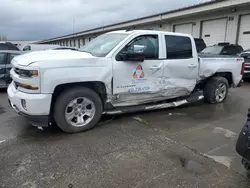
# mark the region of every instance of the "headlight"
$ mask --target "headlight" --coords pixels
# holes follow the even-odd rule
[[[36,70],[26,70],[15,68],[15,72],[18,74],[20,75],[18,76],[25,77],[29,77],[38,76],[38,71]]]

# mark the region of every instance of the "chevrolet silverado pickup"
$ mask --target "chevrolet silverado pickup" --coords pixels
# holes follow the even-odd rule
[[[103,34],[84,46],[78,51],[52,50],[33,52],[15,57],[12,61],[13,67],[11,71],[12,82],[8,88],[8,94],[9,102],[16,112],[25,117],[35,126],[49,126],[55,124],[65,132],[72,133],[88,130],[96,125],[103,114],[112,114],[129,113],[137,111],[144,111],[178,106],[202,99],[209,103],[221,103],[226,99],[229,87],[237,87],[241,80],[244,69],[244,59],[240,57],[206,55],[202,54],[198,56],[193,37],[189,35],[162,31],[136,30],[132,31],[115,31]]]

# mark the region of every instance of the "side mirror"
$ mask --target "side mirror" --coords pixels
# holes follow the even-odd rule
[[[133,45],[132,47],[132,51],[138,53],[143,53],[146,47],[143,45]]]
[[[139,52],[135,53],[137,52],[126,52],[122,54],[121,54],[123,62],[124,61],[130,61],[139,62],[143,62],[145,58],[144,53]]]
[[[118,54],[116,58],[117,61],[130,61],[139,62],[143,62],[145,58],[145,56],[144,52],[145,46],[141,45],[134,45],[130,47],[131,48],[127,50],[129,51],[125,51]]]

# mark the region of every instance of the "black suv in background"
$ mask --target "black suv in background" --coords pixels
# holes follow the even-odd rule
[[[206,47],[201,53],[213,54],[220,55],[237,55],[243,51],[243,48],[239,45],[227,43],[218,43],[218,44],[211,46]]]
[[[199,53],[200,52],[207,47],[203,39],[201,38],[194,38],[196,46],[197,52]]]
[[[9,42],[0,42],[0,50],[10,50],[19,51],[20,49],[13,44]]]
[[[20,55],[24,53],[23,51],[11,50],[0,50],[0,88],[7,88],[7,87],[11,82],[12,80],[10,76],[10,71],[12,67],[11,62],[12,59],[16,56]]]
[[[243,80],[245,80],[250,81],[250,49],[246,50],[240,53],[239,55],[244,58],[245,62],[245,68],[243,76]]]

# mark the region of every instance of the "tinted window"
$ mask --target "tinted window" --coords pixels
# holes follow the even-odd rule
[[[198,38],[194,39],[195,41],[197,52],[201,52],[202,50],[206,48],[206,45],[203,39],[196,39]]]
[[[25,46],[23,49],[23,51],[30,51],[31,50],[31,46]]]
[[[210,46],[206,48],[202,51],[202,53],[215,54],[220,54],[223,48],[223,46]]]
[[[5,54],[4,53],[0,53],[0,65],[3,64],[5,64]]]
[[[134,51],[134,46],[136,45],[140,46],[144,46],[143,53],[144,51],[145,59],[158,59],[159,55],[158,56],[159,52],[158,35],[145,35],[136,38],[126,46],[124,50],[127,51]]]
[[[236,54],[236,48],[232,46],[227,46],[225,47],[224,47],[221,53],[222,54],[228,55],[232,55]]]
[[[14,44],[10,43],[6,42],[8,43],[0,43],[0,50],[18,50],[19,52],[19,50]]]
[[[185,59],[192,58],[192,46],[190,38],[186,37],[178,36],[167,36],[166,34],[165,38],[166,44],[167,55],[167,59]]]
[[[225,46],[223,50],[222,49],[222,54],[229,55],[235,55],[241,52],[243,50],[238,46]]]

